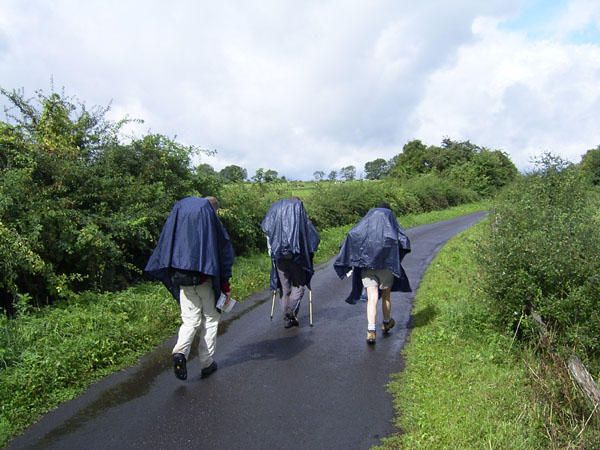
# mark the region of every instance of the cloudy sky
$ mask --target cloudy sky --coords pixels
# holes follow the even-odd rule
[[[506,151],[519,168],[527,169],[532,157],[547,150],[577,163],[584,152],[600,144],[600,2],[596,0],[441,0],[237,1],[91,0],[85,1],[1,0],[0,5],[0,87],[24,90],[27,95],[39,90],[62,89],[91,106],[112,104],[110,118],[135,117],[145,122],[128,133],[156,132],[174,137],[180,142],[218,151],[215,157],[201,157],[217,169],[233,163],[246,168],[251,176],[258,167],[271,168],[292,179],[311,179],[315,169],[327,171],[354,164],[361,173],[365,162],[381,157],[389,160],[411,139],[421,139],[426,145],[439,144],[444,136]]]

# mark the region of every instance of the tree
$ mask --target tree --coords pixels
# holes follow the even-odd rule
[[[594,149],[590,149],[583,155],[582,160],[580,166],[582,170],[589,178],[594,185],[600,185],[600,145]]]
[[[393,158],[391,163],[390,176],[401,178],[434,172],[444,177],[451,178],[462,186],[475,191],[483,195],[490,195],[514,179],[518,173],[517,169],[510,159],[504,152],[497,150],[490,150],[467,141],[460,142],[445,138],[440,146],[431,146],[427,147],[419,140],[410,141],[404,147],[402,153]]]
[[[440,173],[442,173],[448,169],[472,160],[474,156],[481,152],[483,148],[471,143],[470,141],[459,142],[446,138],[442,142],[442,147],[430,146],[428,150],[429,157],[431,161],[432,169]]]
[[[410,176],[421,173],[426,173],[430,171],[432,166],[431,162],[427,157],[427,147],[419,140],[413,140],[404,145],[402,153],[395,156],[392,161],[392,165],[390,168],[390,174],[395,177]]]
[[[223,168],[219,173],[222,178],[226,183],[230,183],[243,182],[247,177],[247,170],[239,166],[235,165],[230,165]]]
[[[384,158],[379,158],[372,161],[367,162],[364,167],[367,180],[368,179],[373,180],[380,179],[387,173],[388,169],[388,163]]]
[[[211,165],[204,163],[199,165],[195,168],[193,182],[194,188],[203,196],[218,196],[222,184],[222,180],[220,176]]]
[[[337,177],[337,171],[335,170],[331,170],[328,175],[328,179],[331,181],[334,181]]]
[[[253,181],[259,183],[267,183],[274,182],[278,180],[278,172],[272,169],[266,169],[260,168],[256,170],[255,174],[252,178]]]
[[[267,169],[264,173],[264,179],[265,183],[274,182],[278,180],[278,172],[272,169]]]
[[[324,179],[325,175],[325,172],[321,170],[316,170],[318,171],[313,172],[313,176],[316,181],[320,181]]]
[[[345,167],[342,167],[340,170],[341,177],[348,181],[354,180],[356,176],[356,170],[355,166],[351,165]]]
[[[262,168],[258,168],[255,172],[255,175],[251,178],[253,182],[260,183],[264,182],[265,172],[266,171]]]

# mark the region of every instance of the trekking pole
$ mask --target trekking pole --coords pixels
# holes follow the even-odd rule
[[[270,317],[271,321],[273,319],[275,303],[276,292],[275,289],[272,293],[272,304]]]
[[[313,325],[313,319],[312,296],[312,290],[309,289],[309,321],[311,328]]]

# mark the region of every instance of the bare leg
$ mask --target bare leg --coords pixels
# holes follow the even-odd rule
[[[389,289],[384,289],[381,291],[382,301],[382,306],[383,320],[387,322],[388,321],[390,320],[391,316],[391,290]]]
[[[371,286],[366,288],[367,290],[367,317],[369,325],[374,325],[376,322],[377,310],[377,306],[379,294],[379,290],[377,286]]]

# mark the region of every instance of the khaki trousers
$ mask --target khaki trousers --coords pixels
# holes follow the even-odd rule
[[[182,324],[179,330],[177,342],[172,352],[184,354],[187,360],[189,356],[192,343],[196,332],[200,332],[198,352],[201,368],[208,367],[213,361],[213,356],[215,351],[217,331],[220,315],[215,306],[215,302],[214,293],[210,279],[199,285],[191,286],[181,286],[180,295],[180,303]]]

